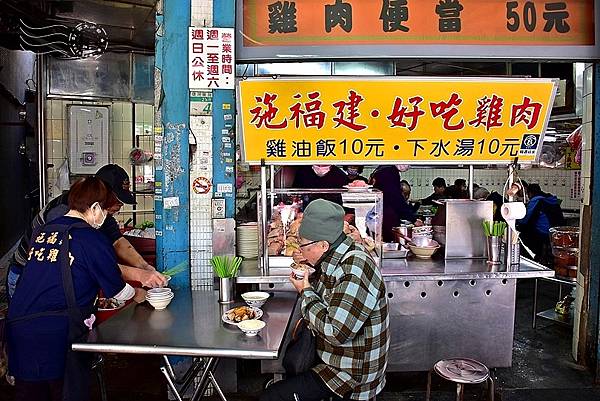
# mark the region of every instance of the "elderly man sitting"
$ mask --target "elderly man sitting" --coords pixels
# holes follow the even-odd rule
[[[302,315],[316,336],[316,349],[319,360],[311,370],[273,384],[261,395],[261,401],[291,400],[316,401],[330,397],[337,399],[370,400],[384,388],[389,342],[389,329],[388,308],[384,281],[374,261],[365,249],[343,233],[344,210],[340,205],[318,198],[307,207],[299,230],[301,255],[295,255],[296,261],[301,258],[316,268],[315,280],[309,281],[309,274],[298,280],[291,274],[290,280],[300,295]]]

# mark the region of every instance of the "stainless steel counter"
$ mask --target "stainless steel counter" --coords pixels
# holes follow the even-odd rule
[[[476,359],[491,367],[507,367],[511,365],[514,330],[515,301],[517,278],[554,277],[554,271],[522,257],[520,265],[512,271],[507,271],[504,265],[493,267],[487,264],[486,259],[409,259],[384,259],[382,267],[389,305],[391,338],[388,368],[389,372],[416,371],[428,371],[437,360],[450,357],[464,357]],[[270,276],[262,276],[256,264],[249,261],[242,268],[238,282],[249,283],[258,283],[261,288],[289,288],[289,267],[270,268]]]
[[[489,279],[534,278],[545,277],[554,277],[554,271],[547,268],[526,258],[521,258],[521,264],[512,271],[506,271],[506,265],[490,266],[485,259],[445,259],[441,258],[421,259],[410,257],[406,259],[383,259],[382,272],[385,282],[412,280],[456,280]],[[262,275],[256,263],[247,263],[242,266],[237,282],[242,283],[251,283],[266,284],[270,283],[281,284],[289,283],[289,268],[271,267],[269,276]]]
[[[554,271],[549,269],[544,266],[525,258],[521,258],[521,264],[508,272],[504,264],[495,266],[487,264],[486,259],[445,259],[441,258],[421,259],[411,257],[407,259],[384,259],[381,271],[386,281],[425,280],[455,280],[488,279],[530,278],[549,277],[554,277]]]
[[[256,337],[247,337],[238,327],[222,322],[221,317],[225,310],[243,304],[239,303],[222,306],[218,303],[218,293],[213,291],[194,291],[184,290],[175,292],[175,297],[168,307],[161,311],[154,310],[148,303],[129,305],[114,316],[100,325],[91,332],[87,342],[73,344],[72,349],[77,351],[171,355],[181,355],[207,357],[225,357],[251,359],[276,359],[281,349],[282,342],[296,302],[297,293],[275,292],[262,308],[264,312],[262,319],[268,324]]]

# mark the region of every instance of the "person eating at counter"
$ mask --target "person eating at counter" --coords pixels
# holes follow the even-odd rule
[[[121,263],[119,266],[125,280],[139,281],[145,287],[158,287],[166,285],[166,278],[147,262],[142,257],[122,234],[114,217],[124,204],[135,204],[135,199],[129,188],[129,177],[125,170],[115,164],[109,164],[97,170],[96,177],[100,178],[114,194],[117,200],[108,210],[108,215],[99,230],[112,244]],[[23,269],[26,263],[30,246],[30,233],[49,221],[64,215],[69,211],[68,203],[69,191],[67,192],[49,202],[46,206],[34,219],[28,233],[22,237],[19,244],[12,258],[7,276],[7,284],[9,300],[14,292]]]
[[[404,198],[408,204],[413,210],[416,214],[420,206],[420,202],[411,202],[410,200],[412,189],[409,182],[408,181],[404,179],[400,181],[402,192],[402,194]]]
[[[114,248],[105,235],[99,231],[109,212],[119,201],[100,178],[90,177],[77,182],[71,187],[68,197],[68,212],[34,230],[26,264],[9,306],[6,326],[9,372],[16,380],[16,401],[44,400],[61,401],[80,401],[89,399],[87,384],[91,370],[92,354],[72,352],[70,348],[73,342],[85,340],[94,320],[94,302],[100,288],[106,296],[122,303],[132,298],[141,303],[146,295],[144,289],[135,289],[125,282],[118,267]]]
[[[418,220],[413,209],[407,202],[403,195],[402,189],[400,172],[408,169],[407,165],[401,165],[397,166],[381,166],[376,169],[371,176],[371,180],[373,187],[382,191],[383,195],[382,237],[384,242],[395,242],[393,228],[400,225],[401,220],[406,220],[414,223],[421,224],[420,220]]]
[[[381,274],[374,261],[365,249],[343,233],[344,223],[344,210],[338,204],[318,198],[307,207],[299,230],[300,240],[300,249],[294,256],[295,260],[304,260],[314,266],[319,273],[318,278],[310,282],[308,272],[301,280],[290,274],[291,282],[300,295],[302,316],[317,338],[316,349],[319,361],[312,369],[273,384],[266,389],[260,397],[260,401],[317,401],[331,397],[335,399],[371,400],[385,387],[385,374],[390,337],[388,307],[384,282]]]
[[[424,205],[433,205],[435,200],[446,199],[446,183],[444,178],[438,177],[433,180],[432,184],[434,192],[426,198],[422,199],[421,204]]]

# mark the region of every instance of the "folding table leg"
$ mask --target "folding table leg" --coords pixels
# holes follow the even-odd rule
[[[537,308],[538,288],[538,280],[539,279],[535,278],[533,303],[533,313],[532,326],[534,330],[536,328]]]
[[[203,395],[208,385],[209,373],[215,370],[218,363],[218,359],[211,356],[208,360],[202,373],[199,383],[194,392],[191,398],[192,401],[196,401],[200,399]]]
[[[168,371],[163,365],[160,369],[163,374],[165,377],[169,386],[177,399],[177,401],[183,401],[173,381],[172,380]]]
[[[165,365],[167,373],[170,375],[171,380],[175,380],[175,376],[174,371],[170,362],[167,355],[163,355],[163,358]]]
[[[219,385],[214,376],[212,372],[209,372],[209,376],[211,381],[222,401],[227,401],[227,400]]]

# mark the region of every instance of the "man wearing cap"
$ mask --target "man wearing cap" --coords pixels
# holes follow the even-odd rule
[[[316,401],[330,397],[357,400],[371,400],[384,388],[389,344],[389,323],[387,302],[384,281],[375,263],[365,249],[343,233],[344,209],[339,205],[323,199],[316,199],[307,206],[299,231],[301,255],[294,255],[296,260],[303,260],[316,268],[318,278],[309,280],[308,273],[300,281],[291,275],[290,280],[300,295],[302,315],[316,336],[316,347],[319,360],[311,370],[275,383],[267,388],[261,397],[261,401],[285,401],[297,399],[304,401]]]
[[[129,188],[130,184],[128,175],[125,170],[115,164],[108,164],[100,169],[95,175],[100,178],[110,187],[120,202],[112,209],[99,230],[106,236],[113,245],[118,258],[122,264],[119,264],[123,278],[127,280],[139,281],[146,287],[156,287],[166,285],[166,278],[156,271],[154,267],[147,263],[122,234],[113,215],[119,211],[123,204],[135,204],[135,199]],[[11,298],[22,270],[27,262],[31,232],[46,223],[66,214],[69,210],[68,201],[68,191],[49,202],[46,206],[34,219],[28,232],[22,238],[11,260],[7,278],[9,299]]]

